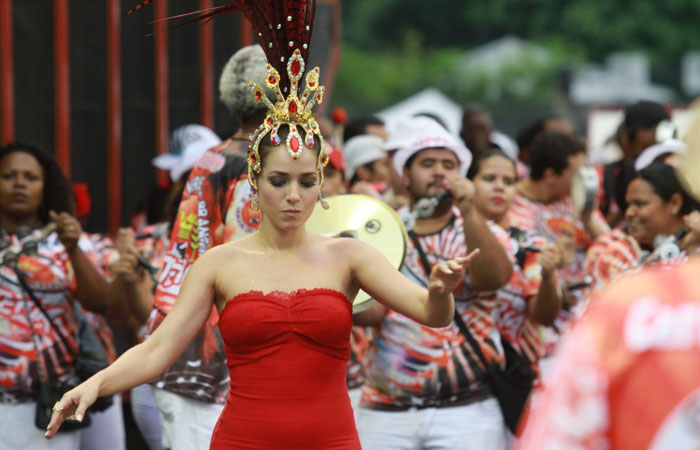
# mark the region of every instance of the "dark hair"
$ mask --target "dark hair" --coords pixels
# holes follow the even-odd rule
[[[656,102],[643,100],[628,106],[625,110],[624,125],[626,133],[629,137],[633,137],[638,129],[649,128],[657,125],[662,121],[671,119],[664,106]]]
[[[561,115],[551,114],[540,118],[525,128],[520,130],[517,135],[516,140],[518,146],[521,151],[524,149],[529,149],[534,141],[545,129],[548,122],[554,120],[565,120]]]
[[[261,142],[259,146],[259,151],[261,167],[269,151],[269,149],[275,147],[271,140],[271,133],[268,133]],[[282,145],[285,145],[285,143],[289,134],[289,130],[288,126],[284,125],[279,128],[278,133]],[[305,145],[306,131],[304,127],[298,127],[300,138],[299,146]],[[314,145],[311,149],[317,153],[317,156],[320,152],[320,139],[316,136],[314,136]]]
[[[362,165],[358,167],[362,167],[366,168],[369,172],[373,174],[375,171],[375,163],[378,161],[376,160],[363,164]],[[349,182],[349,186],[352,186],[359,181],[357,168]]]
[[[653,163],[636,174],[632,180],[639,179],[643,180],[650,184],[655,194],[659,196],[664,202],[668,202],[674,194],[679,193],[682,198],[682,205],[680,211],[680,215],[685,215],[697,208],[697,204],[688,193],[684,190],[675,173],[675,169],[671,166],[663,163]]]
[[[26,153],[34,157],[42,168],[44,175],[44,186],[42,200],[39,211],[39,216],[42,223],[47,223],[50,221],[48,212],[52,210],[58,213],[63,212],[74,214],[74,194],[70,184],[55,160],[51,154],[36,146],[29,144],[16,142],[0,148],[0,160],[12,153],[21,152]]]
[[[585,145],[582,139],[576,136],[558,132],[544,132],[533,141],[530,151],[530,159],[531,167],[530,178],[533,180],[539,180],[543,178],[546,169],[550,168],[558,175],[562,173],[568,166],[568,161],[569,157],[585,152]]]
[[[490,112],[484,106],[479,103],[472,103],[465,106],[464,105],[462,119],[466,116],[473,115],[486,115],[492,118]]]
[[[344,128],[343,138],[345,142],[355,136],[367,134],[367,126],[376,125],[384,126],[384,121],[377,117],[372,115],[368,115],[354,118],[348,121]]]
[[[482,162],[492,157],[502,157],[508,160],[512,163],[515,174],[517,178],[517,169],[515,163],[506,153],[501,150],[497,148],[492,148],[488,150],[475,156],[475,157],[471,164],[467,173],[467,179],[473,180],[479,172]]]

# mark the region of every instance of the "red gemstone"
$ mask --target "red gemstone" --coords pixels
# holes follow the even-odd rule
[[[255,92],[255,96],[256,100],[261,100],[262,96],[262,93],[260,91],[256,91],[258,92]]]
[[[315,81],[309,81],[309,83],[308,83],[310,87],[314,87],[315,85]]]
[[[256,159],[254,155],[255,154],[251,154],[250,156],[250,160],[254,163]]]
[[[268,81],[269,81],[270,84],[274,84],[276,82],[276,78],[274,76],[270,76]]]
[[[301,69],[301,65],[298,59],[296,59],[292,62],[291,67],[291,71],[292,75],[296,77],[299,73]]]
[[[291,101],[288,108],[290,114],[296,114],[298,110],[298,109],[297,105],[295,101]]]
[[[274,125],[274,120],[272,118],[268,118],[267,120],[267,124],[270,126]]]
[[[297,138],[298,137],[292,137],[290,141],[290,146],[293,151],[293,152],[297,152],[299,148],[299,142]]]

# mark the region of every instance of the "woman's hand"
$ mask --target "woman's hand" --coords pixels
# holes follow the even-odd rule
[[[431,271],[428,287],[428,291],[432,294],[444,295],[449,294],[456,288],[459,283],[463,281],[465,272],[468,267],[470,262],[480,253],[478,248],[466,256],[439,263],[434,266]]]
[[[69,254],[73,252],[77,248],[77,244],[82,232],[81,226],[78,220],[67,212],[57,213],[53,211],[49,211],[49,218],[56,226],[59,239]]]
[[[51,420],[44,435],[47,439],[51,439],[58,431],[62,423],[68,419],[72,419],[82,422],[86,412],[87,408],[93,404],[97,398],[99,387],[99,380],[93,377],[64,394],[60,401],[54,405]]]
[[[133,231],[129,228],[121,228],[118,233],[115,244],[120,256],[118,260],[112,267],[112,272],[116,277],[121,277],[123,281],[130,283],[136,283],[139,279],[139,274],[138,263],[139,253]]]

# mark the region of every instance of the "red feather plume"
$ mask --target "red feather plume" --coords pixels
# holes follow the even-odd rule
[[[194,14],[198,16],[179,25],[206,20],[210,20],[218,16],[238,11],[242,12],[251,23],[258,41],[265,53],[268,61],[280,74],[280,84],[284,92],[289,85],[286,68],[286,64],[295,49],[299,49],[304,60],[308,62],[308,54],[315,11],[315,0],[232,0],[229,4],[216,7],[206,10],[202,10],[169,18],[174,19]],[[145,7],[158,0],[144,0],[128,11],[125,16]]]

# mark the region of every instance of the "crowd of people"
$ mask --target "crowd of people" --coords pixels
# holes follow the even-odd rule
[[[372,115],[353,118],[342,126],[324,118],[297,118],[296,85],[302,79],[291,62],[287,67],[291,91],[287,102],[263,102],[280,96],[280,74],[266,66],[271,55],[257,45],[240,49],[230,58],[219,80],[220,98],[241,128],[223,141],[203,125],[188,124],[173,131],[168,154],[153,159],[154,167],[169,172],[170,185],[148,214],[134,214],[134,222],[111,237],[83,232],[76,194],[48,152],[21,142],[0,148],[0,423],[0,449],[127,449],[124,416],[132,416],[148,449],[335,449],[696,448],[700,441],[700,297],[693,281],[700,244],[700,213],[691,188],[675,172],[683,154],[700,149],[687,147],[675,136],[660,138],[657,129],[671,118],[664,106],[644,99],[628,106],[613,141],[620,147],[621,160],[596,168],[600,182],[587,207],[579,212],[572,201],[573,181],[588,164],[585,142],[565,117],[551,115],[526,123],[514,141],[498,131],[487,109],[474,104],[465,107],[460,133],[450,131],[438,114],[419,113],[389,124]],[[305,222],[326,197],[344,194],[366,195],[389,205],[405,218],[422,199],[433,199],[434,210],[407,223],[406,256],[399,273],[378,250],[357,239],[320,236],[306,231]],[[104,352],[104,367],[82,374],[86,329],[93,332]],[[132,347],[118,357],[112,329],[129,330]],[[360,288],[372,296],[371,306],[353,314],[352,300]],[[39,429],[39,414],[53,398],[51,421]],[[648,392],[654,385],[666,392],[650,400]],[[47,386],[61,391],[48,397]],[[306,89],[315,86],[307,74]]]

